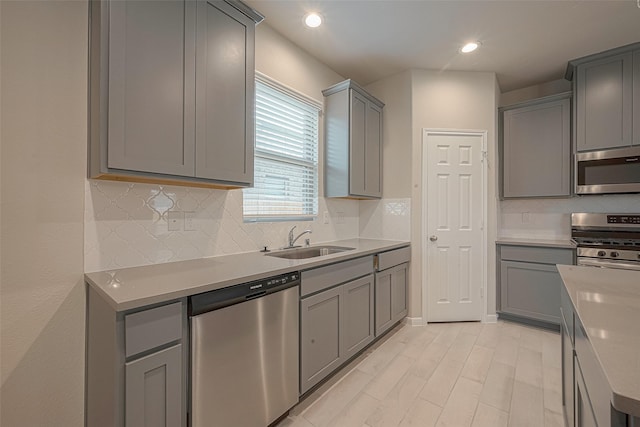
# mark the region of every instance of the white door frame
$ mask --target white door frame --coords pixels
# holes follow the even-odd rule
[[[488,131],[483,130],[423,128],[422,133],[422,140],[421,147],[422,151],[421,160],[421,181],[422,189],[421,193],[422,201],[422,230],[420,238],[420,244],[422,256],[421,265],[422,275],[422,319],[424,324],[427,324],[428,296],[428,273],[429,269],[428,260],[428,245],[426,240],[428,237],[428,213],[427,209],[428,189],[427,182],[428,172],[427,151],[426,142],[428,135],[440,134],[453,135],[476,136],[482,136],[482,167],[481,178],[482,182],[481,187],[482,213],[483,217],[482,228],[482,239],[481,248],[483,248],[481,264],[482,272],[481,295],[483,303],[482,323],[487,322],[488,318],[487,305],[487,243],[488,239],[487,226],[488,209],[487,208],[487,196],[488,192],[487,185],[488,174],[487,161],[487,135]]]

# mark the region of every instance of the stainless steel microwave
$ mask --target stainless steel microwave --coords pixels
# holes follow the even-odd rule
[[[576,154],[576,194],[599,194],[622,193],[640,193],[640,146],[626,148],[580,153]]]

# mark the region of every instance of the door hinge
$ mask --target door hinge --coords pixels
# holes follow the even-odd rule
[[[483,298],[484,298],[484,289],[482,286],[480,289],[480,297]]]
[[[487,160],[488,155],[487,151],[482,151],[481,154],[481,162],[484,162],[486,158]]]

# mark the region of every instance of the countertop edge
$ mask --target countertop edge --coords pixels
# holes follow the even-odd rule
[[[93,288],[109,305],[115,312],[123,312],[187,297],[201,293],[262,279],[272,276],[295,271],[303,271],[317,268],[352,259],[360,258],[392,250],[410,246],[410,241],[402,241],[375,239],[349,239],[340,241],[323,242],[322,245],[343,245],[348,241],[378,242],[380,246],[373,248],[346,252],[342,252],[321,257],[306,259],[295,265],[279,265],[259,273],[204,283],[197,283],[183,287],[171,292],[163,292],[156,295],[119,301],[107,292],[96,279],[99,275],[108,274],[141,268],[150,268],[174,263],[167,263],[94,272],[84,274],[85,283]],[[260,253],[256,252],[242,253],[204,258],[197,260],[175,261],[179,263],[211,259],[214,263],[217,258],[237,257],[256,255]],[[274,263],[279,262],[274,259]]]
[[[596,346],[593,345],[593,339],[590,335],[589,329],[583,320],[579,313],[573,293],[566,289],[575,314],[584,326],[584,332],[587,336],[590,346],[591,346],[606,380],[610,395],[610,403],[616,410],[635,417],[640,417],[640,400],[622,394],[614,389],[611,380],[603,363],[600,355]],[[563,275],[564,269],[569,273],[569,269],[577,266],[569,265],[564,265],[558,264],[557,268],[562,278],[563,286],[567,287]],[[584,268],[593,268],[591,267],[581,267]]]
[[[557,240],[517,238],[509,238],[503,237],[496,240],[496,245],[515,246],[522,246],[543,247],[556,248],[575,249],[576,247],[572,241],[568,239],[557,239]]]

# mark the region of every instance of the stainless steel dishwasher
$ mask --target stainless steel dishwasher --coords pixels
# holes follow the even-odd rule
[[[190,410],[189,418],[191,427],[265,427],[277,420],[298,402],[299,366],[299,294],[300,274],[295,272],[192,296],[189,300],[190,332],[191,341]]]

